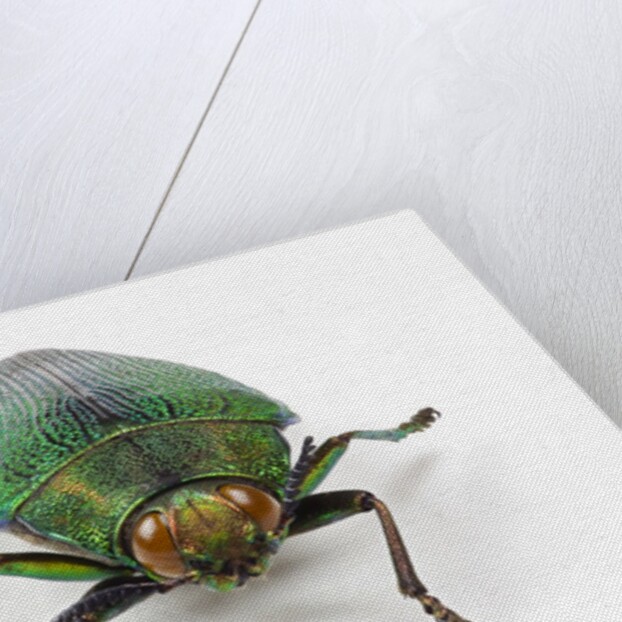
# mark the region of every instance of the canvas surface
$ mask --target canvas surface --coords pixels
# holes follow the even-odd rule
[[[287,403],[303,420],[286,432],[295,453],[306,434],[321,439],[350,429],[391,427],[428,404],[444,413],[431,429],[398,444],[358,440],[322,488],[367,488],[384,500],[394,514],[417,570],[430,591],[473,622],[618,621],[622,610],[622,438],[612,423],[410,211],[396,215],[0,316],[0,356],[42,347],[92,349],[164,359],[205,367],[236,379]],[[119,618],[119,622],[220,621],[427,621],[418,604],[400,597],[377,518],[369,514],[287,541],[268,576],[230,594],[215,594],[190,586],[153,598]],[[13,622],[44,622],[77,599],[88,586],[0,577],[3,599],[0,619]],[[27,550],[31,547],[3,534],[0,538],[1,551]]]

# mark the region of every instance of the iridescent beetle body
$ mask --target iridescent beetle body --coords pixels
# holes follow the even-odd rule
[[[105,622],[154,593],[165,592],[183,583],[198,583],[220,591],[230,590],[267,571],[270,559],[284,539],[364,511],[376,510],[383,526],[402,593],[421,601],[427,613],[444,622],[467,622],[430,595],[416,575],[387,507],[369,493],[359,490],[312,494],[354,438],[395,441],[428,427],[438,413],[426,408],[394,430],[349,432],[329,439],[317,449],[308,437],[295,467],[290,467],[289,447],[279,431],[299,419],[283,404],[219,374],[174,363],[88,351],[39,350],[21,353],[0,362],[0,522],[16,534],[52,544],[58,553],[0,553],[0,574],[57,580],[102,580],[79,601],[52,622]]]

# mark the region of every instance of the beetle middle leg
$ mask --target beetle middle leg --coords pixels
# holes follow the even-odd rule
[[[344,519],[359,513],[375,510],[383,529],[397,577],[400,592],[406,596],[419,600],[427,614],[432,615],[437,622],[469,622],[446,607],[435,597],[429,594],[427,589],[416,574],[408,553],[394,521],[387,507],[371,493],[360,490],[338,491],[312,495],[301,500],[295,511],[295,517],[289,527],[289,535],[297,535]]]

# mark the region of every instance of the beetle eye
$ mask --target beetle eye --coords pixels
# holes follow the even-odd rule
[[[251,517],[264,532],[272,531],[277,527],[280,521],[281,513],[281,507],[278,501],[266,492],[252,486],[240,484],[226,484],[219,487],[218,491],[220,495],[232,502]]]
[[[174,543],[163,514],[156,512],[150,512],[142,516],[135,524],[132,533],[132,551],[135,559],[147,569],[158,575],[169,578],[182,578],[186,573],[186,569],[182,559]]]

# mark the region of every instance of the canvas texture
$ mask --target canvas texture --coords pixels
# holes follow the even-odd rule
[[[307,434],[320,440],[348,430],[386,428],[401,423],[422,406],[433,406],[444,414],[429,430],[396,443],[356,440],[321,490],[364,488],[376,494],[391,509],[420,576],[430,591],[473,622],[617,622],[622,612],[622,439],[617,428],[493,297],[469,273],[411,211],[382,218],[0,316],[0,356],[5,357],[25,349],[60,348],[95,350],[162,359],[202,367],[235,379],[286,403],[303,421],[285,431],[295,455]],[[371,513],[286,541],[267,576],[225,595],[190,586],[148,600],[118,618],[119,622],[295,621],[427,621],[418,603],[400,596],[378,520]],[[1,621],[45,622],[77,599],[90,585],[2,577]],[[32,546],[2,533],[0,551],[33,550]]]

